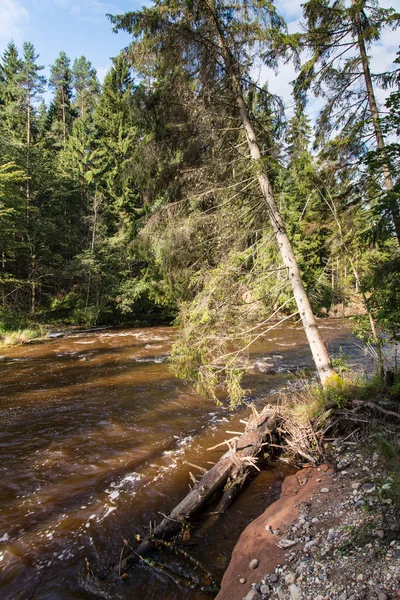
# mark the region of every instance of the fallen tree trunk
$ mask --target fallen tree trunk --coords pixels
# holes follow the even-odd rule
[[[259,415],[252,405],[252,415],[246,425],[245,432],[222,443],[228,446],[228,450],[211,469],[206,472],[202,478],[190,491],[186,496],[154,529],[151,536],[142,541],[136,549],[131,548],[127,555],[121,559],[112,572],[104,578],[110,580],[124,579],[127,575],[126,570],[135,563],[151,553],[155,548],[158,540],[168,540],[184,530],[185,523],[196,513],[229,481],[229,487],[235,487],[235,483],[238,478],[245,478],[247,472],[254,464],[257,454],[261,451],[264,441],[277,428],[276,408],[268,404]],[[230,490],[225,490],[222,500],[218,507],[216,513],[226,509],[233,496]],[[91,570],[88,575],[93,576]],[[240,490],[240,484],[236,487]]]

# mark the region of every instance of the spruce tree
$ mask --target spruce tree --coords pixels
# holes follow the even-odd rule
[[[310,152],[312,128],[311,123],[300,106],[298,106],[289,124],[286,137],[287,145],[287,167],[282,173],[283,182],[282,189],[286,208],[285,217],[288,224],[288,233],[295,249],[302,275],[309,295],[316,310],[329,309],[332,298],[327,277],[327,269],[329,258],[329,252],[327,246],[327,240],[329,233],[329,211],[321,196],[323,192],[324,185],[318,170],[317,162]]]
[[[23,113],[22,108],[24,100],[24,93],[20,82],[21,77],[22,61],[19,55],[16,45],[11,41],[8,45],[1,58],[0,69],[0,104],[1,108],[0,117],[0,124],[3,138],[20,142],[24,138]]]
[[[75,90],[75,97],[73,105],[75,110],[80,117],[85,118],[87,114],[92,112],[97,102],[100,91],[100,85],[98,80],[96,71],[89,60],[82,56],[78,59],[75,59],[72,68],[72,74],[73,86]]]
[[[214,97],[222,92],[224,102],[236,106],[235,116],[247,143],[250,156],[250,164],[259,185],[259,191],[266,207],[277,244],[281,254],[321,381],[325,384],[334,373],[330,360],[317,327],[308,298],[305,292],[295,256],[287,234],[285,224],[276,204],[269,175],[263,166],[264,158],[261,152],[255,124],[248,102],[248,91],[254,89],[247,66],[254,60],[254,50],[267,58],[274,58],[269,51],[271,38],[282,33],[283,23],[270,2],[266,7],[252,2],[228,4],[220,2],[196,4],[180,1],[172,5],[167,2],[160,1],[150,8],[145,8],[138,12],[111,18],[117,29],[124,29],[133,34],[134,40],[130,49],[131,54],[141,62],[143,55],[154,60],[157,67],[153,74],[160,78],[171,78],[176,68],[185,69],[191,78],[198,94]]]
[[[61,51],[55,62],[51,67],[49,86],[54,92],[54,97],[50,109],[51,120],[52,124],[51,127],[54,138],[58,146],[65,146],[68,134],[72,126],[73,116],[71,108],[72,88],[72,73],[70,67],[70,60],[64,51]]]
[[[379,39],[384,28],[395,29],[400,22],[400,15],[392,8],[388,9],[379,7],[378,2],[368,3],[364,0],[353,0],[349,2],[333,0],[310,0],[304,5],[305,27],[306,33],[294,36],[303,48],[311,53],[311,58],[303,65],[295,86],[295,93],[301,101],[305,102],[307,90],[311,88],[315,95],[325,98],[325,105],[318,119],[317,141],[322,142],[330,138],[336,131],[340,130],[340,144],[347,144],[357,159],[367,150],[372,136],[383,158],[381,165],[384,185],[387,191],[386,201],[391,217],[397,239],[400,245],[400,208],[398,200],[392,193],[394,183],[389,161],[386,157],[385,142],[381,124],[381,117],[376,98],[374,84],[380,77],[372,75],[367,51],[371,44]]]

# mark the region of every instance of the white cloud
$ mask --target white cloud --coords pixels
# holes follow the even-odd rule
[[[22,41],[24,34],[24,26],[29,18],[29,14],[26,8],[20,5],[17,0],[0,0],[0,46],[5,46],[13,38],[17,44]]]
[[[299,19],[302,13],[302,4],[303,0],[301,2],[298,0],[280,0],[276,4],[277,9],[278,13],[282,15],[285,19],[288,22]]]

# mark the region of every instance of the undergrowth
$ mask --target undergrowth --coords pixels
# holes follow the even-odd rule
[[[382,500],[389,499],[400,517],[400,446],[399,442],[400,426],[400,412],[399,377],[398,373],[391,373],[389,385],[388,380],[377,376],[367,379],[349,372],[343,372],[341,377],[336,375],[324,389],[315,382],[304,379],[298,381],[294,390],[282,392],[279,397],[278,411],[283,421],[282,429],[285,433],[283,441],[289,459],[310,462],[316,464],[328,460],[324,443],[337,439],[349,440],[348,443],[357,444],[361,449],[363,442],[381,454],[386,462],[386,471],[390,473],[391,481],[382,483]],[[381,483],[377,482],[378,490]]]
[[[279,405],[285,412],[289,412],[302,424],[320,418],[327,409],[345,409],[353,399],[369,401],[367,400],[386,399],[400,402],[400,374],[394,374],[393,382],[390,386],[378,374],[369,379],[350,372],[342,372],[342,376],[335,376],[328,386],[324,388],[316,382],[305,379],[299,381],[295,391],[285,390],[279,395]]]
[[[0,347],[6,347],[18,345],[25,344],[34,339],[41,337],[44,333],[43,328],[38,326],[24,329],[10,330],[0,329]]]

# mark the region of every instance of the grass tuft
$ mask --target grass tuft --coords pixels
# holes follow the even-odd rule
[[[19,329],[14,331],[10,331],[0,330],[0,346],[7,347],[25,344],[29,342],[42,336],[44,332],[43,332],[42,328],[39,327],[35,328]]]

